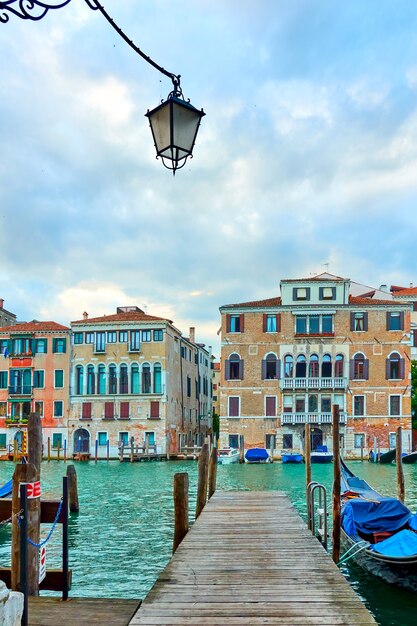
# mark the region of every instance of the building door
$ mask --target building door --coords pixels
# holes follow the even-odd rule
[[[90,434],[86,429],[80,428],[75,431],[74,436],[74,453],[90,453]]]
[[[317,428],[313,428],[311,432],[311,448],[314,452],[315,449],[316,451],[318,446],[322,446],[323,444],[323,433],[321,429]]]

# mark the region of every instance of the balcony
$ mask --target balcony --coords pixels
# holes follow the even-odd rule
[[[8,389],[9,395],[14,396],[18,395],[19,396],[31,396],[33,387],[30,385],[12,385],[14,386],[9,386]]]
[[[346,390],[347,386],[347,378],[330,378],[332,377],[318,378],[285,378],[281,380],[281,389],[291,390],[308,389],[337,389]]]
[[[332,424],[332,413],[321,413],[317,412],[315,413],[281,413],[281,424],[290,424],[294,425],[301,424]],[[340,412],[340,423],[345,425],[346,421],[346,412]]]
[[[24,417],[7,418],[5,422],[6,423],[6,427],[19,427],[17,428],[27,427],[28,423],[28,416]]]

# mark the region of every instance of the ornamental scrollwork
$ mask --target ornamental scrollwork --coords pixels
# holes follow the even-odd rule
[[[15,0],[5,0],[0,2],[0,23],[7,23],[10,18],[10,13],[22,19],[36,21],[40,20],[47,14],[49,10],[58,9],[67,5],[71,0]],[[91,9],[96,10],[98,7],[93,4],[94,0],[85,0],[85,1]]]

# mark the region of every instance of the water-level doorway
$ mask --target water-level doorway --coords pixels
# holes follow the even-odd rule
[[[79,428],[74,433],[74,453],[90,453],[90,434],[85,428]]]

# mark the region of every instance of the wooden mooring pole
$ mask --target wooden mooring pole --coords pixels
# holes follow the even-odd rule
[[[68,492],[69,508],[70,512],[79,512],[78,487],[77,480],[77,476],[75,466],[71,464],[72,465],[68,465],[66,474],[67,476]]]
[[[189,526],[189,478],[188,473],[183,472],[174,474],[174,499],[175,521],[174,531],[173,552],[174,553],[185,536],[187,534]]]
[[[218,458],[217,447],[213,446],[210,457],[209,470],[209,481],[208,498],[209,500],[216,491],[217,471]]]
[[[333,561],[337,564],[340,559],[340,527],[341,521],[340,517],[341,511],[341,473],[340,450],[340,410],[338,405],[333,405],[333,448],[334,464],[333,499],[333,522],[332,545],[332,555]]]
[[[132,436],[131,439],[131,443],[130,458],[130,462],[133,463],[134,461],[134,436]]]
[[[306,482],[306,490],[311,480],[311,428],[308,422],[305,427],[305,453],[304,455],[305,459]]]
[[[202,511],[206,503],[207,499],[208,477],[209,456],[208,451],[208,444],[203,444],[199,455],[198,462],[198,477],[197,498],[195,519],[197,519]]]
[[[244,437],[245,436],[241,435],[239,437],[239,463],[244,463]]]
[[[397,473],[398,493],[398,497],[401,502],[404,503],[405,497],[405,492],[404,479],[402,459],[402,428],[400,425],[397,429],[396,444],[396,459]]]
[[[48,462],[50,462],[51,456],[51,442],[50,437],[48,437],[47,444],[47,458]]]
[[[20,575],[20,531],[18,523],[18,513],[20,510],[20,483],[32,483],[36,481],[38,474],[36,468],[32,463],[27,464],[17,464],[13,476],[12,507],[12,535],[11,558],[11,587],[13,591],[19,591]],[[38,549],[30,545],[28,547],[28,557],[29,569],[34,566],[38,581],[39,574]],[[37,537],[33,531],[35,526],[33,517],[30,511],[28,511],[28,527],[29,535],[33,541],[39,543],[39,525],[38,527]],[[38,593],[33,593],[30,595],[38,595]]]

